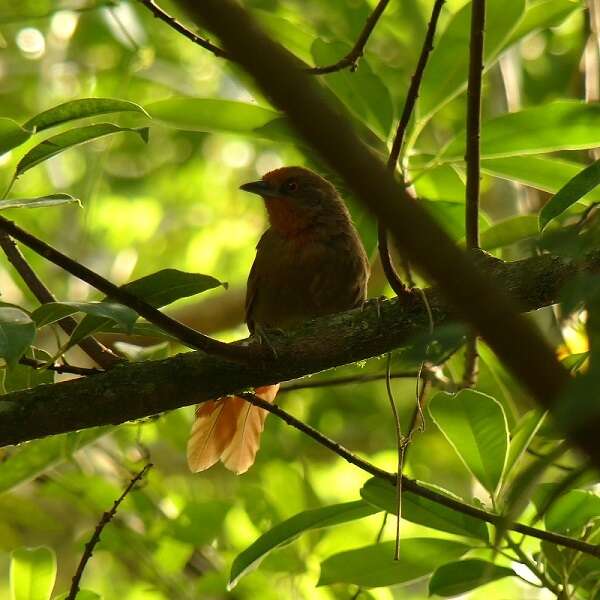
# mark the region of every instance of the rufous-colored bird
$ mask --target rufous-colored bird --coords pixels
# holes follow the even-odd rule
[[[262,180],[242,185],[240,189],[261,196],[265,202],[270,224],[257,245],[257,253],[248,278],[246,298],[246,322],[251,333],[262,335],[263,330],[289,328],[311,318],[359,307],[365,302],[369,265],[365,251],[344,202],[332,184],[312,171],[301,167],[284,167],[265,174]],[[196,418],[187,447],[188,465],[193,472],[206,470],[220,459],[228,469],[238,474],[244,473],[254,463],[267,412],[234,395],[201,403],[196,410]],[[279,388],[278,384],[256,388],[255,394],[273,404]]]

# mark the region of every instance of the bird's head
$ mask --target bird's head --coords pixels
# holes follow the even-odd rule
[[[325,179],[306,168],[294,166],[295,167],[285,167],[266,173],[261,180],[242,185],[240,189],[259,195],[264,199],[269,216],[271,226],[280,233],[288,237],[293,237],[321,224],[331,218],[349,218],[347,211],[334,186]]]

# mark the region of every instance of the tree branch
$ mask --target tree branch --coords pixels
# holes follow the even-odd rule
[[[204,335],[171,318],[143,300],[139,298],[122,287],[118,287],[98,274],[25,231],[9,220],[0,216],[0,231],[11,236],[51,262],[105,294],[112,299],[134,310],[139,314],[165,331],[173,335],[186,345],[197,349],[233,360],[250,360],[258,357],[258,352],[251,352],[249,348],[243,346],[227,344]]]
[[[307,435],[351,464],[376,477],[387,481],[393,485],[396,485],[396,474],[385,471],[366,461],[312,427],[299,420],[281,408],[262,399],[253,394],[246,393],[240,395],[248,402],[265,410],[277,416],[289,425]],[[505,526],[504,517],[475,507],[421,485],[415,480],[402,476],[402,489],[408,491],[459,512],[500,527]],[[560,546],[568,547],[600,558],[600,546],[592,544],[573,538],[538,529],[519,523],[512,523],[508,529],[539,539],[547,541]]]
[[[398,125],[387,164],[388,168],[391,172],[395,171],[401,152],[407,127],[415,107],[419,94],[421,84],[430,53],[433,49],[433,43],[440,13],[445,0],[435,0],[423,45],[407,94],[403,109]],[[396,295],[406,294],[406,288],[394,266],[390,252],[387,228],[381,219],[378,223],[378,248],[382,267],[387,279]]]
[[[0,398],[0,446],[18,443],[35,438],[102,425],[124,423],[255,387],[294,379],[335,367],[378,356],[401,346],[429,329],[429,316],[421,299],[395,299],[375,305],[310,321],[284,335],[274,332],[268,335],[277,357],[249,363],[235,363],[206,353],[190,352],[163,360],[119,365],[107,372],[84,378],[7,394]],[[556,303],[561,288],[575,273],[600,269],[600,253],[579,266],[567,260],[546,255],[511,263],[498,263],[489,267],[488,278],[500,281],[525,311]],[[427,295],[436,324],[442,325],[458,317],[438,291],[432,288]]]
[[[40,304],[56,302],[56,299],[50,291],[36,274],[12,239],[6,233],[0,233],[0,245],[8,259]],[[94,338],[90,337],[81,341],[78,345],[92,360],[105,369],[110,368],[123,360],[114,354]],[[77,325],[77,321],[71,317],[62,318],[58,323],[68,336],[73,333]]]
[[[315,75],[321,75],[336,72],[348,68],[352,71],[356,70],[358,60],[362,57],[366,44],[378,21],[390,0],[380,0],[367,19],[363,28],[351,50],[337,62],[324,66],[307,67],[305,72]],[[154,0],[137,0],[151,11],[155,17],[161,20],[183,36],[220,58],[232,59],[226,51],[198,35],[186,27],[174,17],[158,6]]]

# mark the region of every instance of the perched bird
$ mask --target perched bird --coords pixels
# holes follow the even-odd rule
[[[339,312],[361,306],[365,301],[369,267],[366,254],[345,204],[332,184],[312,171],[301,167],[284,167],[265,174],[262,180],[242,185],[241,189],[261,196],[265,202],[270,224],[258,243],[256,256],[248,278],[246,298],[246,321],[251,333],[259,333],[270,328],[286,329],[314,317]],[[201,403],[196,410],[196,418],[188,444],[187,453],[189,468],[195,472],[207,469],[220,459],[228,469],[238,474],[245,472],[254,462],[267,412],[246,402],[241,398],[233,396]],[[257,388],[255,394],[272,403],[279,388],[279,384]]]

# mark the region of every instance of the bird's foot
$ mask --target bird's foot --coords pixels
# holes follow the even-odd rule
[[[255,325],[253,337],[255,337],[261,347],[268,349],[269,352],[272,358],[276,360],[278,356],[277,352],[272,342],[273,337],[280,336],[285,334],[284,330],[279,328],[271,328],[267,329],[259,325]]]
[[[367,299],[360,307],[362,313],[363,312],[368,309],[374,305],[376,310],[378,320],[381,320],[381,307],[383,303],[388,301],[388,298],[385,296],[379,296],[379,297]]]

